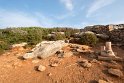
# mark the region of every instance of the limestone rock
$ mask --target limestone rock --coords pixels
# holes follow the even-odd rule
[[[42,65],[41,64],[38,68],[38,71],[42,71],[41,72],[46,70],[46,67]]]
[[[83,66],[85,68],[89,68],[93,65],[86,60],[81,60],[83,61],[79,62],[81,66]]]
[[[52,73],[48,73],[48,76],[52,76]]]
[[[33,60],[32,63],[38,63],[40,61],[38,60]]]
[[[112,68],[108,70],[108,74],[109,73],[115,76],[122,77],[123,75],[123,73],[118,69],[112,69]]]
[[[54,54],[59,50],[65,45],[65,42],[61,40],[57,41],[44,41],[36,45],[36,47],[31,50],[33,52],[27,53],[22,57],[25,59],[33,58],[38,57],[43,59],[48,57]]]
[[[96,36],[102,39],[106,39],[105,40],[109,38],[109,36],[105,34],[96,34]]]
[[[92,66],[92,64],[90,63],[85,63],[87,62],[83,63],[82,62],[82,66],[86,68],[88,68]]]
[[[64,57],[71,57],[73,54],[73,52],[65,52],[63,56]]]
[[[53,67],[57,67],[59,65],[56,63],[54,63],[49,66]]]
[[[99,62],[97,61],[99,60],[94,59],[90,62],[95,63]]]
[[[64,56],[64,51],[62,50],[60,50],[56,52],[57,56],[60,58]]]
[[[114,83],[110,81],[100,80],[99,79],[98,83]]]

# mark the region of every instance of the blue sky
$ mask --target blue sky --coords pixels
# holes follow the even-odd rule
[[[25,27],[32,26],[51,27],[58,27],[56,26],[65,27],[73,27],[82,28],[86,26],[92,25],[103,24],[113,24],[124,23],[124,0],[0,0],[0,28],[11,27],[20,27],[27,26]]]

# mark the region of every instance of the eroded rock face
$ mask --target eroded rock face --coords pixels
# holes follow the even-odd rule
[[[65,47],[65,42],[61,40],[57,41],[44,41],[36,45],[36,47],[31,50],[33,52],[27,53],[22,57],[25,59],[35,58],[36,57],[43,58],[43,59],[48,57],[52,55],[62,48],[64,45]]]

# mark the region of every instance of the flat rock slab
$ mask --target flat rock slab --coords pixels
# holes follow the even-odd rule
[[[114,83],[110,81],[100,80],[99,79],[98,83]]]
[[[108,57],[98,56],[98,60],[107,61],[113,61],[111,60],[116,61],[123,61],[123,59],[119,57],[115,57],[111,56],[113,57]]]
[[[122,77],[123,75],[123,73],[118,69],[112,69],[112,68],[108,70],[108,74],[109,73],[115,76]]]

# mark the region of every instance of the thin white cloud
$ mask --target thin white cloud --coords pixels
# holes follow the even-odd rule
[[[19,27],[24,26],[41,26],[40,22],[34,17],[32,17],[29,15],[25,13],[21,12],[13,12],[7,11],[4,11],[0,12],[0,27],[17,27],[21,26]]]
[[[60,15],[58,16],[54,16],[56,19],[61,20],[66,19],[70,17],[74,17],[76,15],[75,12],[68,12],[70,13]]]
[[[38,26],[47,27],[51,27],[55,24],[53,20],[50,18],[49,18],[46,16],[42,14],[37,12],[38,13],[32,14],[30,14],[25,12],[13,11],[9,11],[1,9],[0,10],[1,10],[0,13],[0,28],[11,27],[23,27]]]
[[[115,0],[95,0],[91,6],[90,7],[87,14],[87,17],[91,16],[91,14],[92,14],[98,10],[108,5],[112,4]]]
[[[60,2],[62,2],[69,11],[72,11],[74,7],[73,8],[73,4],[72,0],[60,0]]]

